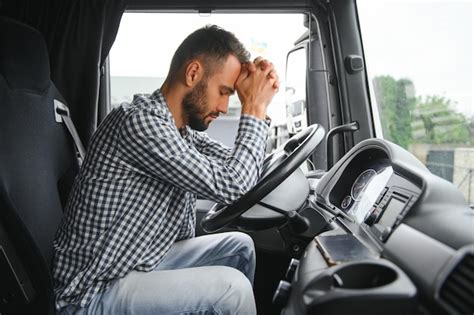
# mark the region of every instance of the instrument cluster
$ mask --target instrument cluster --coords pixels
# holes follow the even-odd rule
[[[351,186],[347,188],[345,195],[340,202],[341,203],[335,205],[347,214],[352,216],[359,223],[364,222],[367,216],[380,195],[384,190],[386,188],[387,184],[394,172],[391,166],[381,165],[373,165],[375,166],[366,169],[359,173],[359,174],[353,182]]]

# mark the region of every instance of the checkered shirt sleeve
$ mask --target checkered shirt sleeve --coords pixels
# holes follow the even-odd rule
[[[183,190],[188,191],[207,199],[224,204],[229,204],[235,201],[252,187],[257,181],[264,154],[265,140],[268,128],[264,121],[249,115],[242,115],[240,122],[237,137],[233,151],[221,148],[216,149],[216,145],[207,148],[208,153],[217,152],[220,158],[215,158],[202,153],[194,146],[187,143],[183,140],[177,141],[176,128],[168,124],[164,124],[160,117],[143,111],[138,111],[127,119],[121,130],[120,147],[124,156],[137,167],[157,180],[166,182]]]

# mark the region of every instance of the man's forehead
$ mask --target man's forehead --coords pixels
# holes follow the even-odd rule
[[[211,76],[211,80],[215,78],[218,82],[220,87],[232,90],[233,92],[235,83],[240,73],[242,65],[236,57],[231,55],[220,65],[219,65],[214,73],[215,74]]]

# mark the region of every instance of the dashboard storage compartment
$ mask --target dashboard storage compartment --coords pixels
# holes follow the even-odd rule
[[[416,310],[416,303],[417,289],[411,281],[399,267],[384,259],[372,259],[340,264],[320,270],[306,283],[293,283],[293,291],[300,291],[296,294],[302,296],[298,307],[288,307],[283,314],[361,314],[414,314]]]

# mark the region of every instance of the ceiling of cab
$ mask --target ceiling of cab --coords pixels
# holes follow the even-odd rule
[[[266,10],[278,12],[282,12],[301,11],[315,5],[313,4],[320,1],[302,0],[217,0],[128,0],[127,10],[149,10],[172,11],[184,11],[208,13],[216,11],[221,12],[238,10],[239,11],[247,11]]]

